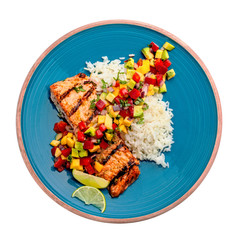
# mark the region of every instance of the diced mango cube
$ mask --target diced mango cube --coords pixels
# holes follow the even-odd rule
[[[124,120],[122,116],[119,120],[119,125],[122,125]]]
[[[113,109],[113,106],[111,105],[108,107],[108,111],[111,116],[115,118],[116,116],[117,118],[117,114],[118,115],[120,111],[116,111],[116,113]]]
[[[58,133],[55,137],[55,140],[59,141],[62,137],[64,135],[62,133]]]
[[[69,138],[73,138],[73,133],[69,132],[68,133],[66,136]]]
[[[98,115],[98,124],[101,125],[99,124],[104,124],[105,122],[105,120],[106,116]]]
[[[145,74],[149,72],[150,70],[150,63],[148,59],[144,59],[143,61],[142,59],[143,63],[142,66],[138,67],[137,70],[139,72],[143,74]]]
[[[119,122],[119,120],[115,118],[114,121],[114,123],[118,124]]]
[[[126,127],[124,126],[126,125],[121,125],[119,128],[121,131],[127,134],[128,132]]]
[[[113,134],[107,133],[105,133],[106,139],[109,141],[111,141],[113,137]]]
[[[57,147],[60,143],[60,141],[55,140],[51,140],[53,141],[49,144],[55,147]]]
[[[151,96],[154,95],[155,91],[154,93],[154,85],[150,84],[149,87],[148,91],[147,96]]]
[[[70,169],[76,169],[82,171],[83,171],[83,167],[84,166],[80,165],[80,159],[73,159],[71,160]]]
[[[113,102],[113,101],[116,96],[112,93],[110,91],[106,97],[106,100],[110,101],[108,102]]]
[[[96,161],[94,164],[94,167],[97,172],[101,172],[102,168],[103,170],[103,165]]]
[[[75,143],[74,140],[68,137],[67,136],[66,144],[71,148],[73,148]]]
[[[127,85],[125,84],[120,84],[120,89],[125,88],[127,89]]]
[[[66,145],[67,143],[67,136],[64,136],[61,140],[61,145]]]
[[[61,150],[58,148],[56,148],[55,155],[56,158],[60,156],[61,154]]]
[[[100,148],[100,146],[98,145],[93,145],[95,146],[91,149],[89,149],[89,152],[92,152],[90,153],[98,151]]]
[[[131,124],[133,120],[129,120],[129,119],[130,118],[126,117],[123,122],[124,125],[128,127],[132,125]]]
[[[106,128],[108,129],[112,129],[112,118],[108,115],[110,114],[106,114],[105,123]]]
[[[114,91],[113,93],[115,96],[116,98],[119,94],[120,88],[118,87],[113,87]]]
[[[61,155],[62,160],[68,160],[66,159],[68,158],[63,155]]]

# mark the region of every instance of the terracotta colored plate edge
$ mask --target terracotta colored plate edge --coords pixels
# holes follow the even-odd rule
[[[106,20],[92,23],[78,28],[66,34],[60,38],[44,51],[34,64],[30,70],[25,80],[20,93],[18,102],[17,106],[16,123],[17,137],[20,150],[24,161],[30,173],[36,182],[47,195],[60,205],[70,211],[76,214],[89,219],[103,222],[114,223],[127,223],[140,221],[148,219],[157,216],[166,212],[170,210],[175,207],[183,201],[193,193],[201,183],[208,173],[215,159],[220,143],[221,136],[222,130],[222,113],[220,100],[218,92],[216,86],[210,73],[202,61],[194,51],[186,44],[178,38],[172,34],[160,28],[153,25],[142,22],[129,20]],[[21,127],[21,112],[24,95],[28,84],[34,72],[38,66],[48,53],[64,40],[75,34],[84,30],[98,26],[105,25],[109,24],[127,24],[140,26],[148,28],[156,31],[174,40],[189,52],[196,60],[200,65],[204,71],[208,78],[212,87],[215,97],[217,108],[218,119],[218,123],[217,134],[215,144],[211,157],[204,171],[200,177],[187,193],[186,193],[179,199],[170,205],[165,208],[158,211],[154,213],[139,217],[122,219],[108,218],[100,217],[87,214],[76,209],[70,206],[62,201],[57,197],[43,184],[34,171],[30,163],[25,150],[22,138]]]

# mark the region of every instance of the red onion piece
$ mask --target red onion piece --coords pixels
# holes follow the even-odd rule
[[[148,90],[149,86],[148,84],[144,84],[142,90],[143,93],[144,91],[144,95],[147,95]]]
[[[109,87],[106,89],[110,92],[113,92],[115,90],[111,87]]]
[[[150,72],[149,72],[145,74],[145,78],[148,77],[149,77],[153,74]]]
[[[65,149],[66,148],[62,145],[59,145],[59,148],[61,151]]]
[[[134,69],[137,69],[138,68],[138,64],[136,63],[134,63]]]
[[[116,113],[116,111],[120,111],[121,110],[121,106],[119,105],[113,105],[113,109]]]
[[[141,92],[141,98],[144,98],[145,94],[145,92]]]
[[[106,115],[107,114],[107,110],[105,109],[101,111],[101,115]]]
[[[165,81],[164,83],[163,79],[160,83],[160,87],[164,85]]]
[[[66,131],[73,133],[73,130],[71,126],[67,125],[65,129],[66,129]]]
[[[114,87],[116,84],[116,80],[114,80],[112,84]]]
[[[140,81],[139,83],[136,83],[135,87],[138,89],[140,85]]]

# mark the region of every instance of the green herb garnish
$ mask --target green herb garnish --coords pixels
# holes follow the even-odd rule
[[[120,80],[119,78],[119,83],[122,84],[126,84],[127,82],[128,81]]]
[[[72,160],[72,155],[69,155],[67,159],[70,163]]]
[[[143,110],[147,110],[149,107],[150,106],[146,103],[144,103],[143,108]]]
[[[126,99],[125,101],[120,99],[119,98],[121,108],[122,107],[126,107],[131,106],[131,103],[130,105]]]
[[[141,81],[140,80],[138,89],[142,89],[143,85],[143,82]]]
[[[144,118],[142,116],[142,119],[141,117],[137,123],[138,124],[143,124],[144,122]]]
[[[94,99],[90,101],[90,109],[95,109],[96,105],[95,102],[97,101]]]
[[[79,85],[81,86],[75,87],[74,88],[74,89],[77,93],[81,91],[81,92],[85,92],[87,90],[83,89],[83,86]]]
[[[120,83],[120,84],[124,84],[128,82],[124,81],[123,81],[119,79],[119,74],[124,74],[124,72],[120,72],[120,70],[117,75],[117,78],[112,77],[114,78],[113,79],[117,81],[118,79],[120,82]],[[121,83],[121,82],[125,82],[123,83]]]
[[[136,99],[134,103],[137,105],[139,105],[141,103],[145,101],[143,99],[139,97],[139,98]]]
[[[104,79],[101,79],[102,83],[102,89],[106,89],[107,88],[106,84],[107,86],[107,82],[104,81]]]

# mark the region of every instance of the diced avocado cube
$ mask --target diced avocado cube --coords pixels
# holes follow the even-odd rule
[[[152,54],[149,47],[146,47],[142,49],[142,52],[145,57],[145,58],[150,59],[152,59],[154,57],[153,52]]]
[[[106,100],[110,101],[108,102],[113,102],[114,98],[116,97],[113,93],[109,92],[106,97]]]
[[[169,58],[169,54],[168,54],[167,50],[163,50],[163,52],[161,58],[163,60],[165,60]]]
[[[167,73],[167,80],[169,80],[175,76],[175,71],[173,69],[169,69],[171,70],[167,71],[166,75]]]
[[[72,154],[71,152],[72,156],[73,157],[78,158],[79,157],[78,150],[74,148],[72,148]]]
[[[107,95],[107,93],[103,92],[102,94],[101,92],[100,98],[101,100],[105,100],[105,99]]]
[[[162,57],[163,50],[159,50],[161,49],[157,50],[155,54],[155,58],[159,58],[158,59]]]
[[[166,84],[165,83],[159,88],[159,92],[162,93],[167,92]]]
[[[155,86],[154,85],[153,89],[155,93],[158,93],[159,91],[159,87]]]
[[[81,150],[79,153],[79,157],[83,158],[81,157],[87,157],[88,156],[88,152],[85,150]]]
[[[84,133],[85,134],[91,136],[95,136],[96,129],[93,127],[91,127],[87,129]]]
[[[127,62],[125,62],[124,66],[126,67],[124,68],[133,69],[134,69],[134,59],[133,58],[129,58]]]
[[[130,80],[129,81],[127,84],[128,87],[132,89],[133,89],[136,84],[136,82],[132,79]]]
[[[169,51],[173,50],[175,47],[171,44],[167,42],[165,44],[164,42],[163,48],[164,48]]]
[[[127,69],[127,79],[131,79],[135,72],[135,70],[133,69]]]
[[[134,117],[141,117],[143,115],[143,111],[142,106],[134,106]]]
[[[76,141],[75,144],[75,149],[79,150],[77,151],[82,151],[83,149],[83,144],[80,142]]]

